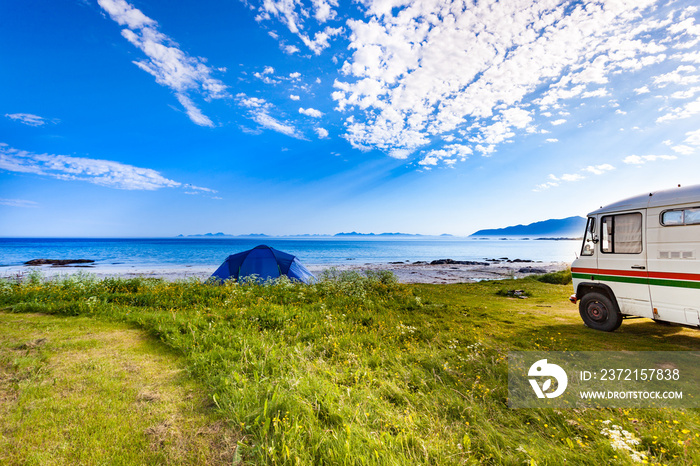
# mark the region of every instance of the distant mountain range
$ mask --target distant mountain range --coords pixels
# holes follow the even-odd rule
[[[342,232],[334,235],[312,234],[289,235],[279,236],[274,236],[263,234],[258,234],[236,235],[226,234],[221,232],[217,233],[210,233],[190,235],[185,235],[181,234],[176,236],[178,238],[230,238],[271,237],[278,237],[282,238],[287,237],[331,237],[329,236],[338,237],[416,237],[431,236],[427,235],[402,233],[381,233],[377,234],[373,233],[360,233],[352,231],[354,232]],[[454,235],[446,234],[442,234],[441,237],[451,237]]]
[[[471,237],[480,236],[536,236],[559,237],[581,237],[585,228],[586,219],[579,216],[575,216],[562,219],[551,219],[537,222],[526,225],[519,225],[496,229],[488,229],[480,230],[470,235]]]
[[[218,238],[247,237],[266,237],[269,235],[261,234],[235,235],[227,234],[220,232],[216,233],[212,233],[189,235],[177,235],[178,238]]]
[[[414,234],[395,232],[397,233],[388,233],[388,232],[376,234],[374,233],[359,233],[354,231],[352,232],[343,232],[332,235],[335,237],[361,236],[364,237],[418,237],[427,236],[429,235]],[[449,237],[453,235],[447,234],[442,234],[441,237]]]
[[[578,237],[582,236],[586,221],[583,217],[576,216],[563,219],[553,219],[532,223],[528,225],[519,225],[496,229],[484,229],[471,234],[470,237],[499,236],[524,236],[547,237]],[[233,235],[220,232],[191,235],[178,235],[177,238],[248,238],[255,237],[259,238],[310,237],[366,237],[370,238],[385,237],[436,237],[431,235],[414,234],[397,232],[371,233],[360,233],[354,231],[350,232],[342,232],[331,235],[309,234],[277,236],[262,234]],[[439,237],[452,237],[452,234],[443,234]]]

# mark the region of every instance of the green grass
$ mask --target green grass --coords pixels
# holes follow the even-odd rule
[[[532,277],[538,281],[545,283],[561,285],[567,285],[572,283],[572,275],[570,269],[567,269],[559,271]]]
[[[103,464],[230,464],[236,439],[234,431],[223,423],[206,398],[201,386],[191,379],[173,351],[149,338],[144,332],[125,325],[81,317],[65,318],[34,314],[0,314],[0,465]]]
[[[214,286],[193,281],[173,283],[150,279],[114,279],[99,281],[86,277],[47,282],[32,276],[20,284],[0,281],[0,309],[15,313],[36,312],[89,319],[96,325],[118,321],[144,329],[182,357],[189,373],[205,387],[218,413],[240,436],[233,464],[365,464],[388,465],[423,464],[631,464],[629,453],[613,449],[609,439],[601,433],[607,419],[633,433],[642,442],[635,447],[652,463],[681,464],[700,463],[697,410],[646,409],[632,410],[514,410],[507,407],[507,351],[516,350],[700,350],[700,339],[694,330],[656,325],[648,321],[627,322],[613,335],[585,329],[574,306],[567,301],[571,287],[530,279],[455,285],[400,285],[388,273],[330,275],[311,287],[282,280],[264,287],[253,283]],[[501,290],[525,290],[526,300],[498,295]]]

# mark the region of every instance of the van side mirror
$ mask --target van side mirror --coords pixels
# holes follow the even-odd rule
[[[598,237],[594,235],[592,239],[592,241],[595,245],[596,244],[599,242],[599,238]]]

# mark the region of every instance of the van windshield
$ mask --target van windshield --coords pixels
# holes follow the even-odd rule
[[[594,235],[595,231],[595,219],[591,217],[592,218],[588,218],[581,252],[581,256],[593,256],[595,249]]]

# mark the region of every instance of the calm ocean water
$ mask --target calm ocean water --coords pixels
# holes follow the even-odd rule
[[[0,238],[0,266],[16,266],[32,259],[93,259],[97,265],[153,266],[183,266],[190,265],[217,266],[229,255],[263,244],[296,255],[305,264],[323,265],[356,264],[407,261],[427,261],[450,258],[456,260],[480,260],[505,257],[512,259],[571,262],[580,248],[580,240],[483,240],[468,238],[341,238],[266,238],[241,238],[199,239],[190,238],[114,239],[63,238],[59,239]]]

